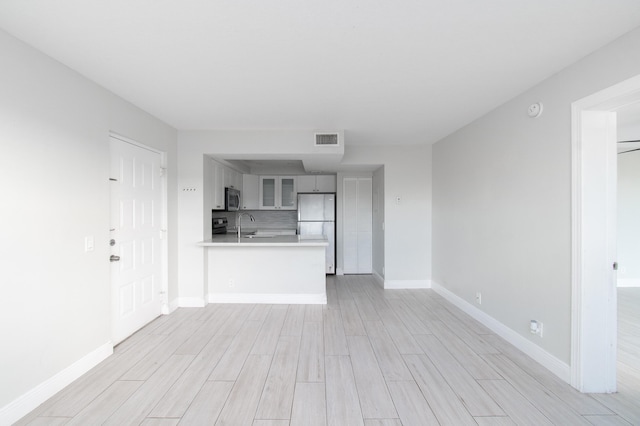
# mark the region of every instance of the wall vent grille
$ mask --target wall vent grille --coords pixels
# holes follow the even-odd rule
[[[339,144],[338,133],[316,133],[315,136],[315,146],[338,146]]]

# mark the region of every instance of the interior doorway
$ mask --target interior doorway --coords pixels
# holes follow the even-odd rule
[[[640,75],[572,103],[572,323],[571,384],[580,391],[592,393],[611,393],[617,390],[616,370],[617,354],[617,259],[616,234],[617,208],[616,198],[617,172],[617,112],[621,109],[640,102]]]
[[[618,155],[617,218],[617,243],[619,268],[617,276],[618,317],[617,352],[617,386],[620,393],[637,396],[640,391],[640,220],[640,149],[640,102],[618,111],[618,140],[617,149]]]

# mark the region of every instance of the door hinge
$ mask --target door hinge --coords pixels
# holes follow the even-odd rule
[[[166,168],[162,167],[160,167],[160,177],[164,177],[166,173]]]
[[[613,270],[616,271],[618,270],[618,264],[619,263],[615,262],[613,264]]]

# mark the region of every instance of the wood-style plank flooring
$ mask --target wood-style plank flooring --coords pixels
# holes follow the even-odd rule
[[[116,347],[113,355],[19,421],[18,425],[208,425],[273,426],[358,425],[375,426],[422,425],[640,425],[640,313],[640,289],[620,289],[620,392],[612,395],[581,394],[430,290],[383,290],[372,276],[346,276],[327,278],[328,305],[241,305],[211,304],[204,308],[182,308],[170,315],[160,317]]]

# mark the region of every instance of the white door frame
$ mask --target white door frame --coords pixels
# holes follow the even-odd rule
[[[615,261],[616,168],[615,143],[616,127],[615,110],[640,101],[640,75],[572,103],[572,106],[572,299],[571,385],[582,392],[599,393],[616,392],[617,308],[615,273],[612,266]],[[596,119],[600,122],[598,126],[591,126]]]
[[[168,189],[166,169],[167,159],[167,153],[141,143],[121,135],[110,130],[109,136],[141,148],[151,151],[160,155],[160,166],[162,170],[161,177],[161,194],[162,198],[161,213],[161,230],[162,234],[161,243],[161,266],[162,270],[161,277],[161,312],[166,315],[170,313],[168,298],[168,240],[167,236],[168,222]]]

